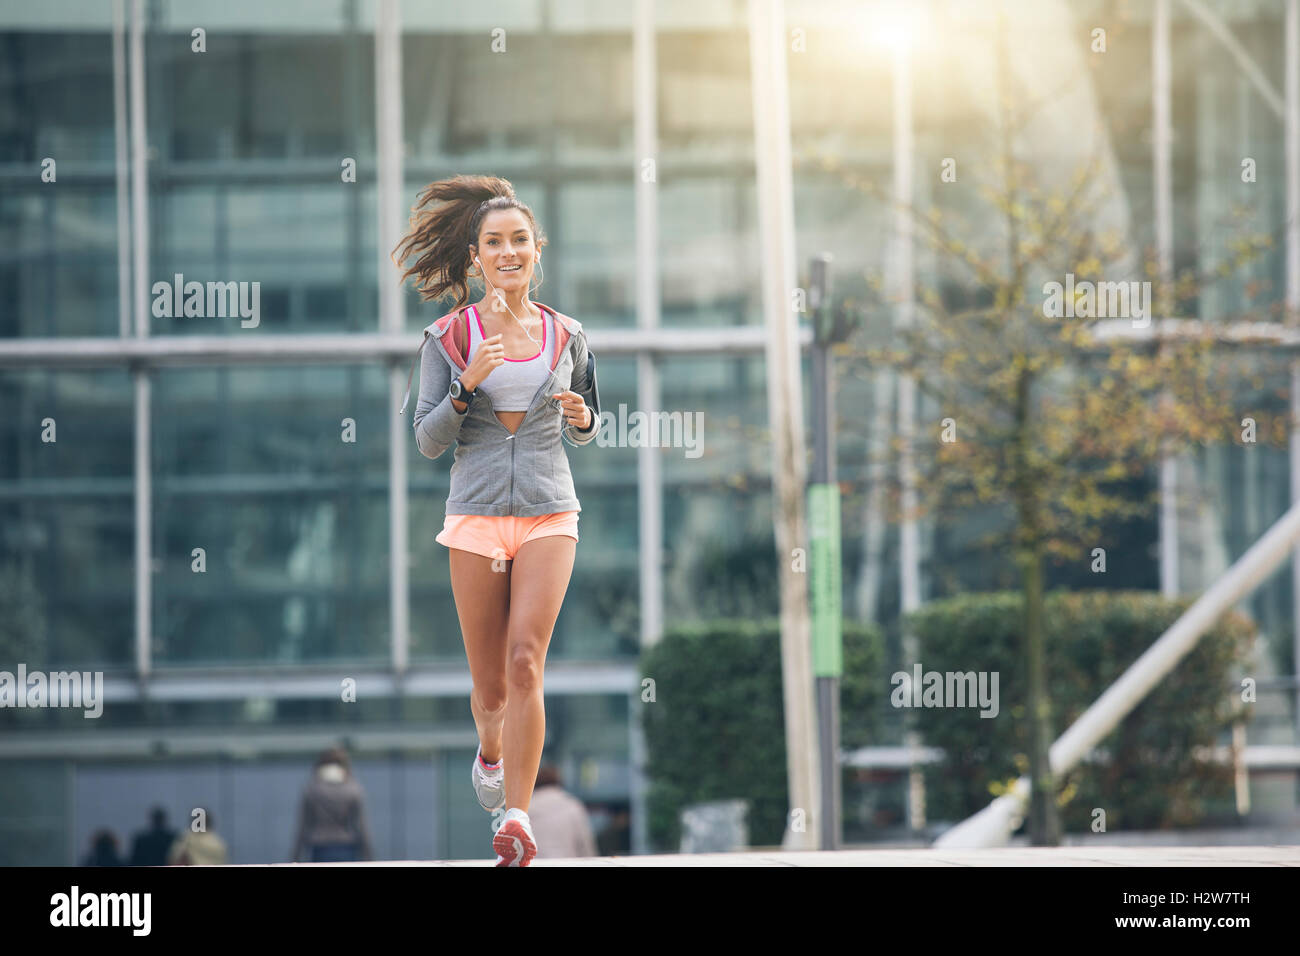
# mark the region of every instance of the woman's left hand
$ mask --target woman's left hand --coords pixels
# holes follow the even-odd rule
[[[564,416],[568,423],[580,430],[585,430],[590,427],[591,419],[591,411],[585,402],[582,396],[572,391],[563,391],[557,393],[553,393],[551,397],[558,400],[562,403]]]

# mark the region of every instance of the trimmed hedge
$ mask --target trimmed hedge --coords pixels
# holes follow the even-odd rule
[[[680,809],[694,802],[738,798],[750,801],[748,824],[751,845],[777,845],[783,836],[788,808],[783,700],[778,618],[758,620],[726,619],[670,628],[657,645],[643,652],[641,674],[654,680],[655,702],[642,702],[647,752],[649,836],[657,852],[675,852],[680,840]],[[866,746],[879,738],[880,716],[887,703],[888,685],[880,679],[883,665],[883,641],[879,629],[845,620],[843,644],[844,672],[840,687],[842,747]]]
[[[1105,809],[1106,830],[1159,829],[1195,825],[1231,793],[1231,768],[1196,758],[1195,748],[1212,746],[1242,705],[1231,684],[1235,665],[1244,663],[1255,630],[1251,620],[1230,611],[1098,747],[1107,756],[1081,764],[1062,781],[1062,823],[1065,831],[1090,832],[1094,808]],[[998,671],[1001,709],[997,718],[980,718],[977,708],[914,708],[924,744],[944,749],[947,760],[926,770],[927,820],[956,822],[987,806],[1000,787],[1028,770],[1023,652],[1020,638],[1023,601],[1019,591],[959,596],[931,603],[908,617],[917,634],[923,671]],[[1053,592],[1045,597],[1045,651],[1054,740],[1192,604],[1192,598],[1169,601],[1149,591]]]
[[[657,852],[675,851],[680,839],[679,812],[686,804],[739,797],[750,801],[750,840],[754,846],[780,843],[788,808],[778,619],[725,619],[674,627],[641,658],[641,675],[655,679],[655,702],[643,702],[647,753],[649,833]],[[1173,828],[1201,824],[1217,802],[1231,802],[1231,768],[1196,758],[1196,748],[1213,746],[1242,706],[1231,685],[1235,666],[1246,661],[1255,626],[1244,615],[1233,611],[1221,618],[1171,674],[1099,745],[1104,758],[1080,764],[1062,783],[1062,823],[1068,832],[1090,832],[1094,807],[1106,810],[1106,830]],[[1004,784],[1027,771],[1020,592],[966,594],[929,604],[909,617],[918,636],[923,671],[996,671],[999,675],[999,715],[981,719],[978,708],[914,708],[924,744],[945,750],[946,761],[926,769],[927,820],[956,822],[984,808]],[[1150,591],[1056,592],[1046,595],[1046,654],[1054,739],[1172,624],[1192,600],[1167,601]],[[845,620],[840,746],[846,750],[880,743],[894,686],[884,666],[883,638],[879,628]]]

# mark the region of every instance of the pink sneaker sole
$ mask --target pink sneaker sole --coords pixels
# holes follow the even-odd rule
[[[536,853],[536,845],[518,820],[511,819],[502,825],[494,836],[493,847],[499,858],[495,865],[499,867],[518,866],[529,866]]]

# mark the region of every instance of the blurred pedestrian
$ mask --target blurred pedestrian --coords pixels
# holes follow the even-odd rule
[[[300,862],[303,851],[309,848],[312,862],[348,862],[373,859],[373,850],[364,807],[364,790],[352,773],[346,752],[341,748],[328,748],[318,757],[313,775],[302,796],[298,831],[291,857],[292,862]]]
[[[195,831],[192,826],[183,831],[173,843],[168,853],[167,861],[168,865],[226,865],[228,853],[225,841],[214,832],[214,818],[207,808],[202,808],[203,829]]]
[[[628,855],[631,851],[631,833],[630,814],[626,808],[619,807],[607,812],[607,822],[600,830],[597,840],[597,855],[602,856],[611,856]]]
[[[107,829],[100,829],[93,834],[90,850],[83,859],[81,866],[120,866],[125,865],[118,852],[118,842],[114,833]]]
[[[597,855],[596,842],[588,813],[583,802],[562,788],[559,772],[553,764],[543,764],[538,771],[529,810],[529,816],[537,844],[537,858],[566,858],[589,857]]]
[[[151,825],[149,829],[140,831],[134,836],[130,861],[131,866],[161,866],[166,864],[168,852],[176,837],[177,833],[166,825],[166,810],[160,806],[155,806],[150,813]]]

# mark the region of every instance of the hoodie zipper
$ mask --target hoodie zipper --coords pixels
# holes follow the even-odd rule
[[[511,442],[510,488],[508,504],[509,509],[513,514],[513,491],[515,472],[515,448],[516,444],[513,440],[519,432],[511,433],[496,415],[490,396],[484,391],[480,396],[487,402],[489,413],[493,421],[507,433],[506,440]],[[522,419],[519,427],[522,428]]]
[[[537,399],[554,379],[554,371],[563,356],[558,350],[554,362],[547,370],[547,377],[535,392],[529,406],[519,424],[517,431],[511,434],[511,438],[518,434],[525,426],[529,417],[537,406]],[[513,490],[515,475],[515,446],[512,442],[511,453],[510,498],[509,505],[512,514],[513,512]],[[566,350],[573,337],[571,334],[565,345]],[[555,324],[557,329],[556,335],[558,340],[558,320]],[[496,418],[494,409],[492,417]]]
[[[529,416],[537,405],[538,398],[554,378],[554,367],[548,369],[547,377],[536,391],[524,416],[520,421],[517,431],[510,436],[513,437],[523,430]],[[513,489],[515,474],[515,443],[511,444],[511,452],[510,509],[513,514]],[[495,411],[492,415],[495,419]],[[556,363],[558,366],[558,357]]]

